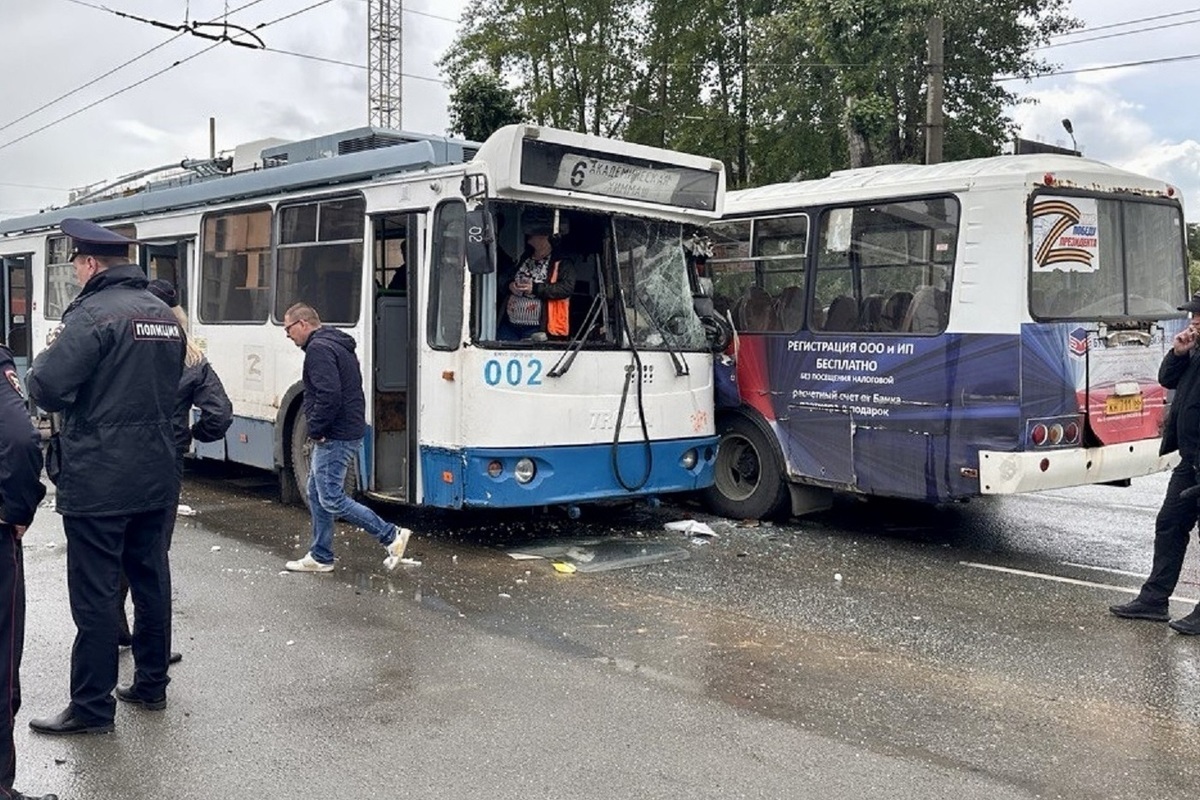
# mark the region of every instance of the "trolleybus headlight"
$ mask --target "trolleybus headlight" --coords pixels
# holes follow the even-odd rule
[[[536,474],[536,467],[533,460],[526,457],[517,461],[514,471],[514,475],[517,481],[522,484],[526,484],[533,480]]]
[[[698,452],[694,449],[688,449],[682,456],[680,462],[682,467],[686,470],[690,470],[694,468],[698,461]]]
[[[1048,430],[1045,424],[1039,423],[1034,425],[1030,435],[1032,443],[1036,446],[1041,446],[1046,442],[1048,435]]]
[[[1074,422],[1068,422],[1064,429],[1064,441],[1069,444],[1073,444],[1079,442],[1080,432],[1080,427],[1078,423]]]
[[[503,466],[501,461],[497,460],[491,460],[487,466],[487,473],[492,479],[499,478],[503,471]]]
[[[1055,423],[1049,427],[1049,443],[1052,445],[1058,445],[1063,441],[1064,433],[1064,427],[1059,423]]]

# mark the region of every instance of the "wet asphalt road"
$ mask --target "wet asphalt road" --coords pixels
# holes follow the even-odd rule
[[[65,595],[65,547],[58,515],[43,512],[25,539],[29,608],[22,711],[17,722],[18,788],[73,798],[355,797],[488,798],[1175,798],[1194,794],[1200,776],[1200,643],[1159,624],[1116,620],[1105,606],[1131,597],[1149,564],[1152,523],[1166,476],[1138,480],[1131,489],[1100,487],[934,509],[903,504],[841,502],[830,512],[786,524],[743,526],[709,518],[690,505],[593,510],[577,523],[561,515],[384,513],[418,530],[410,551],[423,565],[386,573],[379,548],[363,533],[346,529],[338,535],[339,568],[329,575],[281,575],[283,560],[304,553],[308,515],[277,504],[260,474],[203,472],[189,474],[184,498],[199,514],[181,519],[174,546],[176,649],[183,650],[163,713],[119,707],[116,734],[60,739],[32,735],[26,721],[61,709],[67,700],[67,656],[73,631]],[[594,573],[558,574],[547,561],[515,561],[504,550],[550,537],[594,537],[685,548],[689,559]],[[663,522],[690,517],[708,520],[719,535],[704,545],[662,528]],[[1193,552],[1172,610],[1180,617],[1200,595]],[[132,671],[128,652],[122,655],[123,678]]]

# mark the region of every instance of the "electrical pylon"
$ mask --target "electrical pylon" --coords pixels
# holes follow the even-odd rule
[[[402,0],[368,0],[368,106],[369,124],[378,127],[400,129],[402,125]]]

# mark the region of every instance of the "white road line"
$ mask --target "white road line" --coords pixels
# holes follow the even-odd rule
[[[1095,582],[1055,575],[1035,572],[994,565],[962,561],[959,565],[980,569],[1057,582],[1094,588],[1110,590],[1135,595],[1139,594],[1139,589]],[[1197,599],[1176,596],[1172,596],[1170,600],[1185,603],[1197,604]]]
[[[1137,578],[1144,578],[1145,572],[1140,573],[1115,569],[1074,562],[1060,562],[1062,565],[1104,572]]]

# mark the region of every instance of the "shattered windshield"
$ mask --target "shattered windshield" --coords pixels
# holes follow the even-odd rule
[[[618,267],[626,305],[626,313],[629,335],[634,346],[678,350],[706,350],[706,340],[701,322],[694,309],[682,239],[682,226],[677,223],[618,218],[613,221]]]

